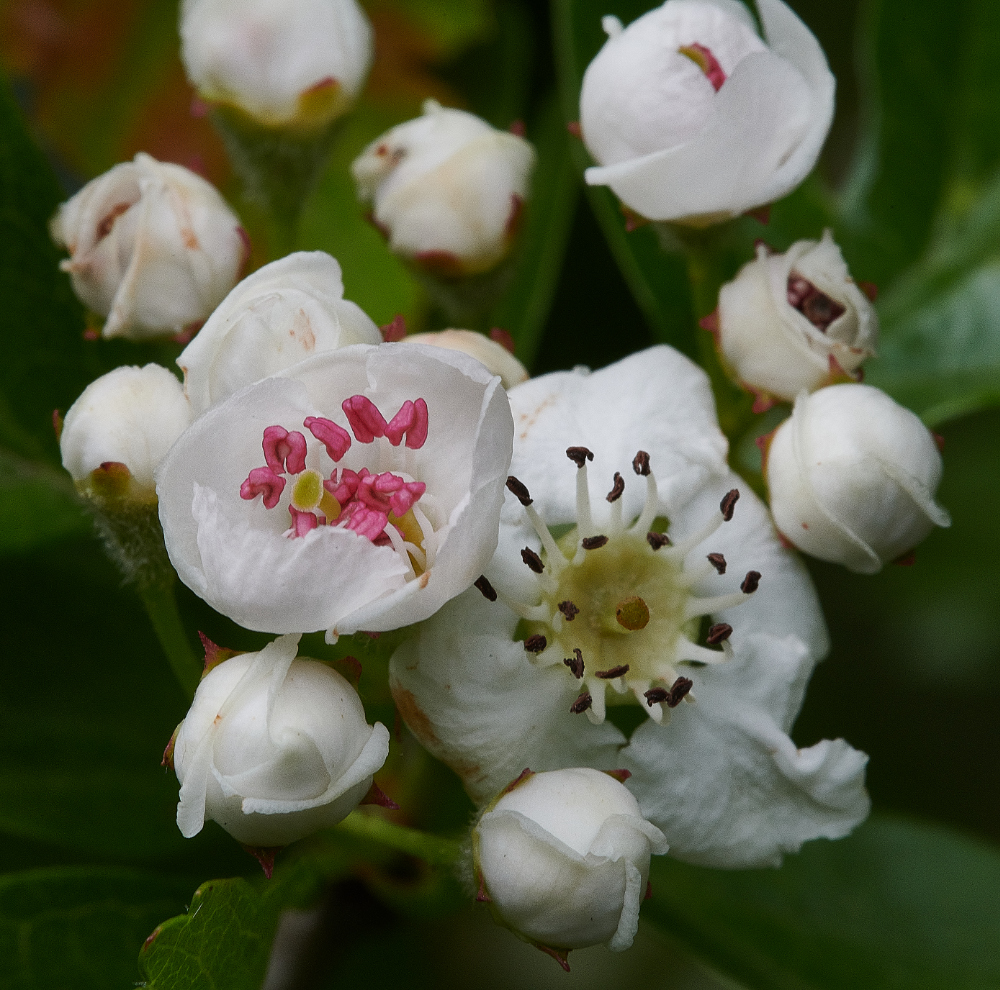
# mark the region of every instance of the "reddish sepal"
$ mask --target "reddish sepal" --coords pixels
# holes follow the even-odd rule
[[[247,845],[241,843],[242,848],[259,861],[266,879],[270,880],[272,876],[274,868],[276,855],[284,848],[283,846],[271,847],[255,847]]]
[[[480,903],[490,903],[492,899],[489,895],[485,887],[485,882],[481,873],[479,873],[479,880],[478,889],[475,900]]]
[[[717,308],[710,313],[702,317],[697,321],[700,328],[710,333],[718,340],[720,325],[718,309]]]
[[[945,440],[944,436],[936,432],[932,432],[932,436],[939,453],[943,454],[945,446]]]
[[[570,135],[578,139],[582,139],[582,129],[579,121],[571,121],[566,124],[566,129]]]
[[[528,779],[533,776],[535,772],[530,770],[529,768],[525,768],[520,775],[508,784],[501,792],[500,796],[510,793],[517,787]]]
[[[407,334],[407,328],[405,318],[402,314],[396,314],[393,318],[391,322],[380,327],[381,334],[385,342],[397,342],[403,339]]]
[[[753,218],[763,225],[768,225],[770,221],[771,205],[770,203],[752,210],[748,211],[746,215]]]
[[[622,783],[629,779],[632,775],[630,771],[623,768],[605,771],[608,776],[612,777]]]
[[[895,559],[892,563],[897,566],[906,567],[910,567],[914,565],[916,561],[915,556],[915,551],[911,551]]]
[[[235,656],[241,655],[242,651],[237,651],[221,647],[210,640],[203,632],[199,631],[198,635],[203,647],[205,655],[202,678],[221,663]]]
[[[57,442],[60,440],[63,427],[63,417],[58,409],[53,409],[52,414],[52,422]]]
[[[360,805],[374,805],[385,808],[389,810],[399,810],[400,806],[390,798],[373,782],[369,790],[361,801]]]
[[[644,897],[644,900],[648,900],[652,898],[652,887],[651,880],[648,880]]]
[[[864,281],[857,282],[858,287],[872,303],[876,302],[878,295],[878,289],[875,283]]]
[[[526,134],[526,126],[523,120],[517,119],[512,121],[508,128],[509,132],[515,135],[515,136],[523,138]]]
[[[568,961],[568,949],[562,949],[558,950],[535,942],[536,948],[555,959],[566,973],[570,972],[570,967]]]
[[[493,327],[489,332],[488,336],[491,340],[500,345],[511,354],[515,354],[515,344],[513,336],[505,329],[498,327]]]

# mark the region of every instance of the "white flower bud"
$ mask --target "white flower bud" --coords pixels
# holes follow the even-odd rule
[[[526,368],[514,355],[498,342],[478,332],[461,329],[447,329],[436,332],[428,332],[410,335],[406,338],[408,342],[426,344],[460,351],[473,357],[486,367],[490,373],[499,376],[506,390],[528,379],[529,375]]]
[[[185,390],[197,415],[246,386],[276,373],[313,354],[357,343],[379,344],[382,340],[378,326],[355,304],[343,298],[344,290],[340,266],[330,255],[318,252],[298,252],[266,265],[239,283],[219,306],[177,360],[185,376]]]
[[[766,43],[758,36],[749,10],[735,0],[670,0],[623,28],[616,18],[604,18],[608,41],[587,68],[581,90],[580,122],[585,145],[599,165],[586,171],[588,185],[608,185],[631,210],[651,220],[684,222],[700,226],[735,216],[780,198],[797,186],[812,169],[832,121],[835,83],[816,39],[782,0],[757,0]]]
[[[140,339],[177,332],[202,321],[233,287],[248,256],[249,243],[238,218],[211,184],[180,165],[159,162],[142,152],[131,162],[120,164],[92,181],[60,207],[50,224],[52,238],[72,256],[60,264],[70,275],[75,292],[86,306],[106,319],[102,336]]]
[[[365,81],[373,55],[373,28],[355,0],[183,0],[180,24],[181,54],[188,77],[205,101],[231,105],[264,126],[310,128],[321,127],[343,114],[356,99]]]
[[[144,367],[120,367],[91,383],[67,412],[59,438],[63,464],[83,493],[92,497],[118,496],[134,501],[155,503],[156,499],[153,472],[166,453],[192,420],[191,408],[175,375],[157,364],[149,364]]]
[[[841,384],[797,397],[792,416],[778,428],[767,450],[765,467],[773,517],[778,528],[799,550],[824,560],[840,563],[855,572],[873,573],[912,550],[936,526],[950,526],[949,514],[933,500],[942,473],[942,461],[933,437],[917,416],[874,387],[857,384]]]
[[[422,116],[391,129],[364,150],[351,167],[361,201],[371,202],[374,223],[386,234],[391,251],[435,273],[450,276],[477,274],[496,266],[509,251],[529,186],[536,155],[530,143],[512,133],[496,130],[477,116],[427,100]]]
[[[172,761],[181,786],[177,815],[178,828],[186,838],[198,834],[207,818],[215,821],[241,843],[254,847],[280,847],[342,820],[359,804],[388,755],[389,732],[381,723],[369,726],[358,694],[344,678],[319,661],[295,657],[299,635],[282,636],[257,653],[234,656],[211,669],[201,681],[191,707],[175,736]]]
[[[873,305],[852,279],[838,247],[828,229],[820,241],[798,241],[785,254],[770,254],[765,246],[758,246],[757,259],[745,265],[733,280],[720,289],[718,308],[718,343],[724,359],[741,383],[756,393],[791,402],[802,391],[810,392],[856,371],[865,359],[874,355],[878,334],[878,319]]]
[[[644,819],[632,794],[616,779],[595,769],[576,768],[524,775],[507,788],[480,819],[473,832],[475,868],[481,881],[481,897],[488,900],[501,921],[521,936],[564,960],[568,950],[606,942],[615,951],[630,947],[637,929],[640,904],[645,895],[651,853],[665,853],[668,845],[661,831]]]

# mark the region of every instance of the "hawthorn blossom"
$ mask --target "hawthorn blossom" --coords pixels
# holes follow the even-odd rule
[[[259,848],[282,846],[342,820],[362,801],[372,785],[372,775],[383,766],[389,750],[389,731],[380,723],[369,725],[356,690],[339,674],[321,662],[295,656],[299,635],[280,637],[259,652],[231,656],[209,669],[199,685],[192,704],[167,751],[181,787],[177,813],[178,828],[187,839],[200,832],[206,820],[214,820],[243,844]]]
[[[121,337],[143,339],[179,332],[201,323],[236,283],[249,255],[249,242],[237,216],[210,183],[180,165],[158,161],[140,151],[132,162],[121,163],[88,183],[58,209],[49,226],[53,240],[71,254],[59,267],[69,273],[75,293],[94,313],[107,318],[102,331],[104,338]]]
[[[877,573],[885,563],[904,557],[935,528],[950,526],[949,513],[934,501],[943,467],[936,440],[917,415],[876,388],[858,384],[840,384],[797,397],[791,416],[780,425],[766,446],[765,471],[775,521],[784,536],[803,552],[860,573]]]
[[[668,846],[660,830],[643,819],[636,800],[615,776],[584,767],[537,773],[526,770],[489,805],[476,824],[472,832],[474,868],[481,889],[477,899],[486,901],[503,924],[556,958],[568,970],[567,951],[606,942],[614,952],[630,948],[637,930],[640,904],[646,893],[651,853],[665,853]]]
[[[756,259],[744,265],[732,281],[723,285],[719,293],[716,338],[722,357],[740,383],[758,396],[758,410],[776,400],[793,401],[802,390],[810,392],[838,380],[860,376],[861,364],[875,353],[879,325],[874,306],[852,278],[829,229],[820,241],[798,240],[784,253],[771,253],[764,244],[758,245]]]
[[[203,100],[233,106],[263,126],[305,129],[321,127],[345,113],[362,90],[373,56],[373,32],[370,22],[356,0],[182,0],[180,17],[181,55],[187,75]]]
[[[340,264],[328,254],[318,251],[293,253],[260,268],[237,285],[221,303],[177,360],[185,378],[185,391],[197,415],[247,385],[278,372],[315,353],[356,343],[377,344],[382,340],[378,327],[356,304],[345,299]]]
[[[756,0],[765,38],[760,38],[749,10],[735,0],[670,0],[624,27],[613,15],[603,18],[608,39],[585,72],[580,99],[580,123],[585,144],[598,165],[585,171],[587,184],[609,186],[628,208],[648,220],[681,222],[703,227],[775,201],[797,187],[813,168],[833,118],[835,82],[817,40],[782,0]]]
[[[516,437],[497,553],[475,588],[452,601],[395,652],[389,668],[393,694],[403,718],[430,751],[457,770],[473,799],[483,802],[525,765],[541,771],[570,766],[626,768],[643,816],[663,831],[678,858],[725,867],[775,863],[808,838],[843,836],[868,813],[862,777],[866,758],[839,739],[800,750],[788,736],[813,667],[828,645],[815,593],[797,556],[781,546],[765,507],[726,465],[727,444],[716,422],[711,390],[704,372],[678,353],[661,345],[592,374],[580,370],[541,376],[509,391]],[[629,738],[614,724],[615,708],[635,704],[648,716]]]
[[[495,267],[510,251],[529,189],[536,156],[532,145],[520,136],[496,129],[477,116],[427,100],[421,116],[394,127],[366,147],[351,166],[360,200],[371,203],[372,219],[386,237],[391,251],[429,272],[450,278],[480,273]]]
[[[319,354],[246,388],[208,410],[181,436],[156,473],[160,511],[167,551],[182,581],[213,607],[249,629],[278,633],[325,630],[331,643],[343,632],[388,630],[424,619],[472,583],[494,551],[513,426],[501,383],[473,359],[453,351],[400,343],[352,346]]]

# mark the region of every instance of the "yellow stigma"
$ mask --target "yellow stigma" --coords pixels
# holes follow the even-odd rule
[[[299,511],[311,511],[319,506],[325,493],[322,476],[315,470],[306,470],[298,476],[293,487],[291,501],[293,506]]]
[[[615,613],[615,617],[618,624],[627,630],[634,631],[644,629],[650,620],[650,612],[646,603],[640,596],[631,596],[619,602]]]

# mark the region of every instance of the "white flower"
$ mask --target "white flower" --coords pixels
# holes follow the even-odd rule
[[[577,372],[543,375],[509,391],[517,438],[510,470],[528,490],[505,500],[498,551],[478,586],[447,605],[393,654],[389,677],[400,714],[425,745],[459,773],[474,800],[483,801],[523,766],[544,771],[567,766],[626,767],[643,815],[663,831],[678,858],[728,867],[772,863],[810,837],[843,835],[867,813],[862,780],[865,758],[840,740],[798,750],[788,736],[809,676],[827,646],[821,613],[802,563],[780,545],[765,508],[725,463],[726,443],[716,423],[711,391],[703,371],[673,350],[656,346],[591,375]],[[636,704],[649,716],[628,741],[608,717],[609,705]],[[712,623],[704,642],[700,623],[706,615]],[[669,521],[669,541],[658,532]]]
[[[767,449],[765,470],[775,522],[781,532],[801,551],[861,573],[876,573],[883,564],[906,555],[936,526],[950,526],[950,516],[934,499],[942,471],[942,460],[933,437],[917,416],[874,387],[856,384],[830,386],[796,399],[792,416],[779,426]]]
[[[473,582],[493,553],[513,431],[509,407],[501,383],[471,358],[451,351],[402,343],[353,346],[319,354],[241,391],[203,414],[176,444],[157,473],[160,514],[168,553],[182,580],[213,607],[248,628],[278,633],[326,629],[331,641],[343,632],[388,630],[424,619]]]
[[[644,820],[634,796],[615,778],[593,769],[575,768],[534,774],[528,771],[506,788],[478,821],[473,831],[474,866],[481,883],[481,898],[488,898],[501,921],[521,936],[550,952],[568,969],[565,959],[568,950],[606,942],[616,952],[630,947],[637,930],[640,904],[646,893],[651,853],[666,853],[667,843],[659,829]]]
[[[242,844],[254,847],[280,847],[342,820],[360,803],[372,785],[372,775],[382,767],[389,750],[389,732],[382,724],[368,725],[362,703],[353,687],[340,675],[319,661],[295,657],[299,636],[282,636],[259,652],[234,656],[211,669],[202,679],[189,712],[175,734],[173,764],[181,786],[177,815],[178,828],[187,839],[199,833],[206,820],[214,820]]]
[[[219,306],[177,360],[185,376],[185,390],[197,414],[252,383],[284,369],[313,354],[357,343],[378,344],[382,339],[377,325],[355,304],[343,298],[344,290],[340,266],[330,255],[318,252],[298,252],[266,265],[238,284]]]
[[[813,168],[833,118],[835,82],[815,37],[781,0],[757,0],[766,44],[758,36],[749,10],[735,0],[669,0],[624,28],[615,17],[604,18],[609,39],[585,71],[580,102],[580,122],[585,145],[599,165],[586,171],[588,185],[608,185],[631,210],[651,220],[684,222],[700,226],[735,216],[778,199],[796,187]]]
[[[154,470],[175,441],[192,421],[192,411],[176,376],[158,364],[149,364],[144,367],[120,367],[92,382],[66,413],[60,436],[60,448],[63,464],[83,493],[93,497],[112,494],[134,501],[155,502]]]
[[[495,129],[471,113],[439,106],[434,100],[426,101],[422,116],[395,127],[370,144],[351,166],[360,200],[372,203],[373,222],[386,234],[391,251],[429,270],[448,276],[476,274],[494,267],[510,249],[528,191],[536,156],[530,143],[517,135]]]
[[[312,128],[322,126],[344,113],[356,99],[367,76],[373,53],[373,28],[355,0],[183,0],[180,20],[181,54],[188,77],[204,100],[234,106],[264,126]]]
[[[508,389],[527,380],[529,376],[526,368],[516,357],[501,344],[478,332],[460,329],[447,329],[442,331],[421,333],[411,335],[406,339],[410,342],[426,344],[460,351],[473,357],[485,366],[492,374],[500,376],[504,388]]]
[[[75,293],[92,311],[107,318],[102,336],[140,339],[178,332],[203,320],[234,286],[249,255],[249,242],[239,220],[212,185],[182,166],[160,162],[141,152],[132,162],[122,163],[92,181],[60,207],[50,223],[52,238],[71,253],[59,266],[70,274]]]
[[[874,355],[878,334],[878,320],[874,307],[850,276],[839,249],[828,229],[820,242],[801,240],[783,254],[771,254],[763,244],[758,246],[757,259],[743,266],[734,280],[724,285],[719,293],[717,339],[723,357],[741,383],[767,402],[770,397],[791,402],[802,391],[811,392],[857,371],[864,360]]]

